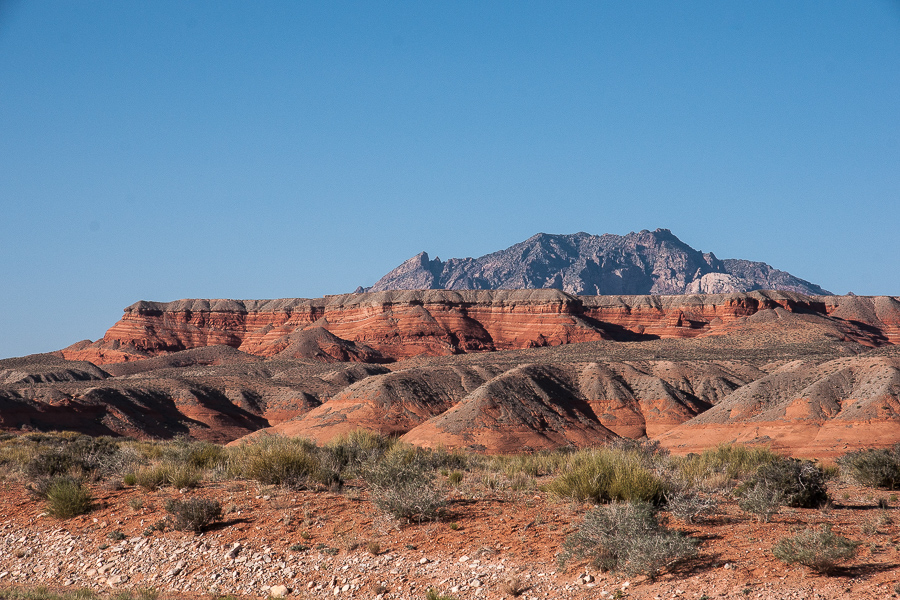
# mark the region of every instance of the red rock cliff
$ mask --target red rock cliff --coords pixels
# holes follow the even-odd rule
[[[97,342],[80,342],[60,352],[65,358],[90,361],[99,364],[130,361],[175,351],[213,345],[227,345],[258,356],[305,352],[311,357],[337,360],[392,361],[419,355],[439,355],[557,345],[605,339],[621,339],[634,334],[667,338],[695,337],[725,333],[762,311],[777,309],[791,312],[812,313],[832,319],[846,338],[870,346],[900,342],[900,303],[896,298],[841,296],[811,297],[796,293],[764,291],[734,294],[667,296],[571,296],[555,289],[450,291],[444,290],[395,291],[331,296],[316,299],[246,300],[183,300],[166,303],[141,301],[125,309],[124,317]],[[303,344],[297,344],[298,334],[314,327],[331,335],[305,335]]]

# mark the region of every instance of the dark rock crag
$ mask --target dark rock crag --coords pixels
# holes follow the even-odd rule
[[[621,236],[610,234],[597,236],[581,232],[568,235],[539,234],[506,249],[477,258],[430,259],[426,251],[414,256],[383,277],[365,292],[407,289],[559,289],[573,295],[634,295],[709,294],[747,292],[755,290],[778,290],[813,295],[831,295],[827,290],[762,262],[734,259],[719,260],[713,253],[703,253],[688,246],[665,228],[651,232],[646,230]]]

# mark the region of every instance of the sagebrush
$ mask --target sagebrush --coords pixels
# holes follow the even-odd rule
[[[820,508],[829,502],[825,475],[821,467],[807,460],[780,458],[773,461],[762,464],[757,470],[737,491],[740,508],[754,514],[763,522],[768,522],[772,514],[776,513],[781,506],[800,508]]]
[[[695,556],[697,552],[697,540],[665,527],[660,523],[653,505],[645,502],[627,503],[615,503],[599,506],[587,513],[578,530],[566,539],[559,560],[562,567],[572,559],[588,558],[600,570],[621,572],[627,575],[644,574],[651,578],[656,576],[661,569]]]
[[[850,477],[862,485],[892,490],[900,489],[900,444],[890,449],[870,449],[851,452],[840,458],[838,462],[840,468],[848,473]]]
[[[363,470],[363,476],[369,488],[372,502],[380,509],[398,518],[419,521],[436,519],[439,515],[440,509],[446,505],[446,492],[437,484],[431,456],[425,451],[411,447],[403,447],[397,446],[379,460],[370,462]]]
[[[791,537],[782,538],[773,549],[773,554],[778,558],[788,564],[801,564],[817,572],[825,574],[831,573],[839,563],[853,558],[860,543],[836,534],[832,531],[831,526],[826,524],[819,529],[807,529]]]
[[[222,516],[221,504],[215,500],[198,498],[183,500],[168,500],[165,505],[165,510],[172,515],[172,528],[179,530],[200,531],[216,521],[220,520]]]

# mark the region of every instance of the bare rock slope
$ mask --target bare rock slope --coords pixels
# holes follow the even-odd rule
[[[892,352],[842,358],[816,364],[801,360],[793,361],[735,391],[709,411],[662,434],[663,444],[680,452],[695,451],[720,442],[762,443],[796,455],[819,456],[837,455],[859,447],[888,446],[900,443],[900,353]]]
[[[816,285],[761,262],[735,259],[719,260],[713,253],[703,253],[688,246],[665,228],[650,232],[646,230],[621,236],[610,234],[595,236],[583,232],[567,235],[538,234],[506,249],[476,258],[431,259],[423,252],[411,258],[383,277],[366,291],[381,291],[403,289],[498,289],[553,288],[577,295],[624,295],[746,292],[761,289],[783,290],[815,295],[830,295],[827,291]]]

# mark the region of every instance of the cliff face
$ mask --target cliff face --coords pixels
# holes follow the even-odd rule
[[[890,297],[811,297],[789,292],[756,291],[751,293],[672,296],[572,296],[557,290],[539,290],[399,291],[328,296],[320,299],[292,299],[261,301],[212,300],[183,300],[169,303],[139,302],[125,309],[125,315],[97,342],[82,341],[59,352],[64,358],[102,364],[126,362],[204,346],[226,345],[255,356],[312,359],[324,362],[389,362],[421,355],[433,356],[562,345],[586,341],[708,337],[785,316],[825,321],[837,337],[871,347],[900,342],[900,301]]]
[[[477,258],[454,258],[444,262],[423,252],[408,260],[375,283],[368,291],[380,291],[404,289],[559,289],[571,294],[621,295],[723,293],[745,292],[762,289],[772,289],[824,296],[830,293],[818,286],[761,262],[733,259],[720,260],[713,253],[703,253],[690,247],[665,228],[651,232],[646,230],[621,236],[609,234],[599,236],[582,233],[566,235],[539,234],[503,250]]]

